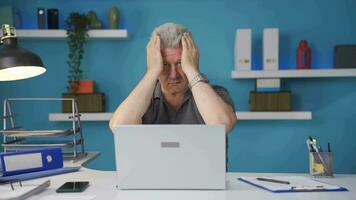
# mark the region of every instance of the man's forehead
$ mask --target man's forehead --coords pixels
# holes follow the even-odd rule
[[[167,48],[163,50],[162,53],[163,56],[180,56],[182,52],[182,49],[180,48]]]

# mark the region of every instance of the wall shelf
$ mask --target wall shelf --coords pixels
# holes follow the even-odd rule
[[[22,38],[41,39],[64,39],[67,37],[66,34],[66,30],[50,30],[46,29],[42,30],[36,29],[17,29],[16,32],[17,36],[22,39]],[[102,39],[124,39],[128,37],[128,31],[125,29],[106,29],[108,30],[102,29],[104,30],[89,30],[88,32],[89,38]]]
[[[308,78],[329,77],[356,77],[356,69],[312,69],[310,70],[278,70],[274,71],[270,70],[269,71],[265,70],[237,71],[232,71],[231,76],[232,78],[239,79],[243,79],[264,78]]]
[[[81,121],[109,121],[113,113],[81,113],[81,118],[80,116]],[[49,113],[49,121],[70,121],[73,119],[69,118],[73,115],[70,113]]]
[[[238,120],[311,120],[312,118],[312,112],[304,111],[296,111],[292,112],[236,112],[236,113]]]
[[[296,112],[236,112],[236,113],[238,120],[311,120],[312,118],[312,112],[303,111],[300,111]],[[113,113],[81,113],[81,121],[109,121]],[[71,113],[50,113],[49,116],[49,121],[71,121]]]

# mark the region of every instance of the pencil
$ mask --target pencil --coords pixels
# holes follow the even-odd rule
[[[257,180],[262,181],[272,182],[277,183],[286,184],[290,184],[290,182],[288,181],[279,180],[267,178],[256,178]]]

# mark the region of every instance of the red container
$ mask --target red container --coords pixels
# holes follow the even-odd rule
[[[299,46],[297,50],[296,59],[297,64],[297,69],[311,69],[311,50],[308,46],[308,44],[306,40],[301,40],[299,44]]]

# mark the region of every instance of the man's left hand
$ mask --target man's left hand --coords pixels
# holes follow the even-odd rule
[[[182,37],[182,54],[181,61],[182,69],[186,75],[188,79],[189,80],[198,73],[199,73],[199,69],[198,65],[199,61],[199,54],[198,49],[192,39],[189,33],[184,33]]]

